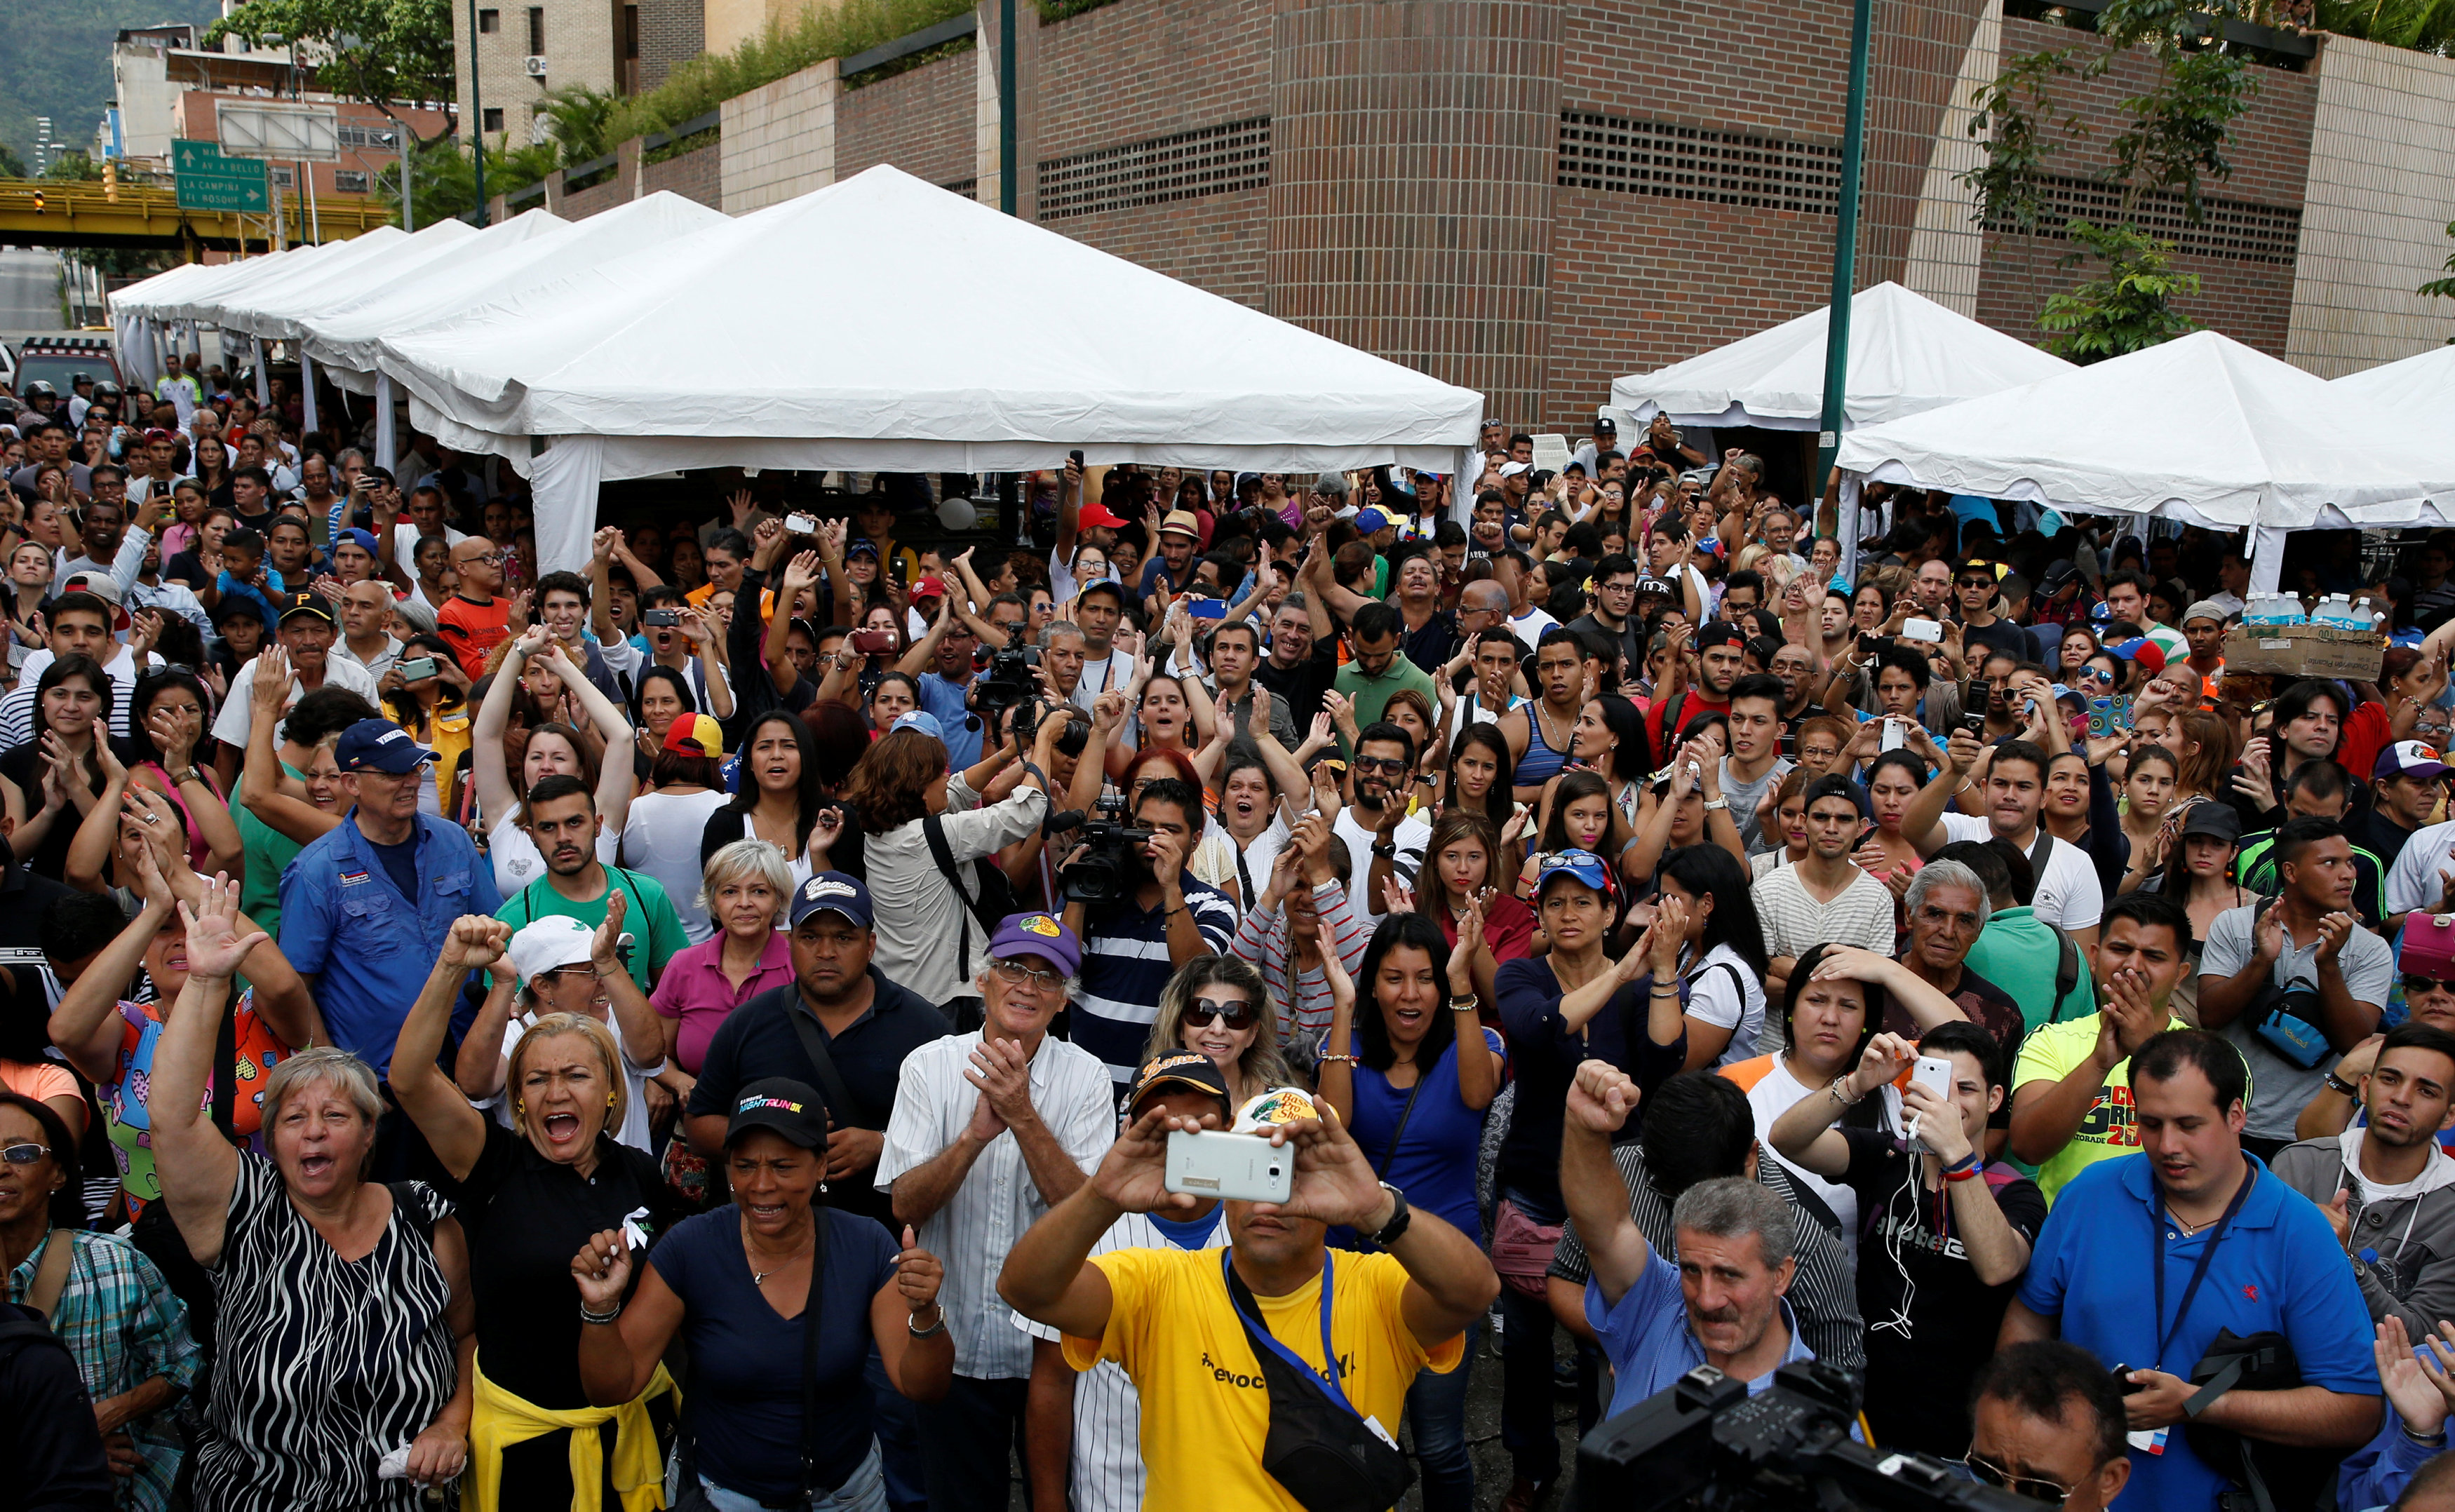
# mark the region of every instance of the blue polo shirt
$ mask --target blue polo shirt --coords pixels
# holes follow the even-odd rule
[[[919,695],[919,707],[938,719],[949,756],[950,770],[960,772],[975,764],[982,758],[983,732],[977,723],[968,723],[978,718],[965,704],[970,681],[955,682],[933,671],[926,671],[915,679]]]
[[[1683,1374],[1707,1361],[1704,1350],[1689,1323],[1677,1264],[1649,1245],[1650,1260],[1641,1275],[1614,1305],[1605,1306],[1598,1281],[1589,1277],[1584,1293],[1584,1313],[1612,1365],[1616,1385],[1607,1417],[1616,1417],[1675,1382]],[[1802,1339],[1796,1316],[1785,1299],[1778,1303],[1789,1337],[1789,1348],[1777,1365],[1816,1358]],[[1773,1369],[1747,1382],[1750,1395],[1760,1393],[1773,1382]]]
[[[2320,1210],[2246,1153],[2256,1183],[2220,1242],[2187,1317],[2176,1327],[2174,1316],[2212,1230],[2185,1238],[2167,1221],[2164,1256],[2166,1315],[2161,1327],[2152,1264],[2157,1217],[2152,1162],[2142,1156],[2100,1161],[2065,1184],[2039,1238],[2019,1296],[2033,1312],[2060,1320],[2059,1337],[2091,1350],[2104,1365],[2160,1369],[2185,1379],[2222,1328],[2242,1337],[2273,1329],[2288,1339],[2304,1382],[2345,1393],[2379,1395],[2382,1390],[2372,1356],[2372,1321],[2341,1245]],[[2227,1482],[2195,1456],[2178,1423],[2157,1455],[2134,1446],[2130,1482],[2113,1504],[2119,1512],[2191,1512],[2214,1508]],[[2169,1327],[2175,1336],[2159,1358],[2157,1340]]]
[[[420,813],[414,822],[416,897],[405,897],[356,823],[354,809],[344,822],[302,849],[282,873],[280,948],[294,969],[315,980],[314,993],[327,1031],[336,1044],[356,1054],[385,1076],[401,1023],[431,973],[454,921],[464,915],[492,915],[502,905],[492,874],[463,829]]]
[[[1140,909],[1130,896],[1103,912],[1085,911],[1079,992],[1068,1012],[1070,1040],[1104,1060],[1121,1089],[1141,1063],[1162,991],[1174,972],[1168,943],[1165,908]],[[1179,878],[1183,897],[1210,953],[1225,955],[1239,924],[1236,909],[1227,897],[1186,873]]]

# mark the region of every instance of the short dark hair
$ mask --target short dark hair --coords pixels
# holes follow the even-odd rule
[[[2050,758],[2044,750],[2033,742],[2023,739],[2014,738],[1999,742],[1995,748],[1995,755],[1988,770],[1990,775],[2007,761],[2024,761],[2034,766],[2041,784],[2050,763]]]
[[[2277,867],[2298,863],[2302,854],[2308,846],[2326,840],[2344,837],[2345,832],[2339,821],[2322,816],[2308,816],[2290,820],[2277,830],[2272,851]]]
[[[38,944],[52,966],[91,956],[117,937],[129,925],[130,917],[112,892],[93,894],[71,892],[55,897],[44,910],[38,924]]]
[[[528,792],[525,802],[530,809],[541,802],[554,801],[576,796],[585,799],[594,813],[596,800],[589,785],[578,776],[565,773],[555,773],[541,777]]]
[[[1971,1407],[1987,1399],[2002,1402],[2027,1416],[2059,1423],[2067,1422],[2066,1403],[2077,1402],[2089,1420],[2074,1425],[2093,1428],[2095,1469],[2127,1454],[2127,1414],[2122,1394],[2109,1368],[2082,1346],[2058,1340],[2025,1341],[1996,1351],[1983,1361],[1972,1382]]]
[[[329,737],[336,736],[363,719],[381,717],[380,711],[362,696],[339,685],[328,684],[304,695],[289,712],[283,723],[283,738],[311,750]]]
[[[1930,665],[1922,655],[1897,642],[1878,652],[1876,673],[1871,678],[1871,684],[1880,680],[1881,672],[1888,669],[1900,670],[1909,675],[1914,683],[1926,684],[1934,675]]]
[[[558,571],[542,575],[535,583],[535,602],[541,609],[548,594],[557,591],[569,592],[577,595],[584,607],[591,602],[591,586],[587,578],[573,571]]]
[[[1642,1103],[1642,1141],[1647,1179],[1656,1192],[1669,1200],[1701,1181],[1742,1174],[1756,1139],[1755,1120],[1745,1093],[1733,1081],[1707,1068],[1670,1077]]]
[[[1761,575],[1751,569],[1744,569],[1729,575],[1724,583],[1724,594],[1726,600],[1729,592],[1742,588],[1753,590],[1760,595],[1764,593],[1765,587]]]
[[[1367,726],[1359,732],[1356,741],[1356,754],[1360,755],[1363,744],[1377,742],[1392,742],[1400,744],[1407,754],[1407,759],[1411,767],[1417,754],[1412,736],[1406,728],[1384,718]]]
[[[2196,1066],[2210,1082],[2220,1113],[2247,1100],[2247,1066],[2240,1051],[2228,1041],[2209,1031],[2186,1028],[2166,1030],[2151,1038],[2133,1057],[2129,1075],[2135,1088],[2143,1079],[2164,1082],[2175,1079],[2185,1066]]]
[[[2152,581],[2145,574],[2128,569],[2107,574],[2103,580],[2103,592],[2109,595],[2114,587],[2126,585],[2137,589],[2144,598],[2153,587]]]
[[[1178,777],[1160,777],[1150,782],[1133,799],[1132,812],[1138,816],[1146,804],[1155,801],[1170,803],[1178,807],[1188,827],[1198,830],[1205,814],[1201,792],[1190,784]]]
[[[2408,1020],[2387,1034],[2380,1047],[2378,1056],[2381,1059],[2387,1052],[2402,1048],[2417,1048],[2440,1054],[2455,1064],[2455,1034],[2425,1023]]]
[[[1638,565],[1633,557],[1623,552],[1603,555],[1595,565],[1593,581],[1597,585],[1611,577],[1622,574],[1636,575],[1640,573]]]
[[[82,613],[97,616],[107,630],[112,626],[116,617],[112,608],[98,595],[83,590],[72,590],[61,594],[51,601],[46,611],[46,624],[55,624],[61,615],[71,613]]]
[[[1784,699],[1784,691],[1780,679],[1770,674],[1761,673],[1743,675],[1734,684],[1727,701],[1734,706],[1742,699],[1763,699],[1771,702],[1777,713]]]
[[[1969,1054],[1979,1063],[1990,1089],[2006,1085],[2002,1043],[1983,1026],[1967,1020],[1948,1020],[1926,1030],[1917,1042],[1921,1054],[1939,1057],[1954,1051]]]
[[[2286,793],[2300,792],[2314,799],[2325,802],[2341,801],[2346,798],[2351,789],[2351,777],[2341,765],[2332,759],[2306,760],[2294,771],[2286,785]]]
[[[234,469],[231,474],[232,480],[246,479],[253,480],[270,492],[272,488],[272,479],[267,470],[262,467],[251,465]]]
[[[1386,636],[1393,637],[1402,634],[1404,629],[1403,619],[1397,608],[1376,600],[1366,603],[1357,610],[1350,623],[1350,633],[1360,641],[1380,639]]]
[[[1259,654],[1261,643],[1259,630],[1248,620],[1234,620],[1223,622],[1210,632],[1207,644],[1210,647],[1215,647],[1216,641],[1221,635],[1241,631],[1251,638],[1254,651]]]
[[[2013,897],[2012,877],[2004,859],[1996,847],[2010,844],[1990,838],[1985,841],[1957,841],[1940,848],[1930,860],[1953,860],[1968,868],[1985,891],[1991,907],[1995,906],[1994,899]]]
[[[706,551],[721,550],[738,560],[746,560],[751,554],[751,546],[747,536],[738,530],[728,527],[722,527],[709,533],[702,544],[702,559]]]
[[[2173,932],[2178,945],[2187,945],[2192,937],[2192,928],[2186,908],[2179,897],[2160,892],[2136,891],[2123,894],[2106,903],[2100,915],[2100,938],[2103,939],[2115,921],[2126,918],[2132,920],[2137,928],[2163,927]]]

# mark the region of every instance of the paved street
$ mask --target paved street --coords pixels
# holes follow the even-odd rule
[[[54,253],[46,250],[13,249],[0,252],[0,334],[14,338],[30,333],[57,331],[62,328],[57,281],[59,264]]]

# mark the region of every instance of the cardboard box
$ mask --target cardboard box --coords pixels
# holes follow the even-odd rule
[[[2326,626],[2288,626],[2238,627],[2227,634],[2222,647],[2227,672],[2287,676],[2375,681],[2381,674],[2385,638],[2374,633],[2348,631]]]

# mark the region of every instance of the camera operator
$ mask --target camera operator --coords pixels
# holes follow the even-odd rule
[[[1499,1281],[1475,1240],[1376,1180],[1371,1165],[1332,1113],[1248,1130],[1294,1151],[1292,1192],[1285,1204],[1226,1202],[1226,1249],[1090,1251],[1128,1213],[1189,1218],[1196,1199],[1164,1190],[1169,1133],[1194,1131],[1195,1122],[1154,1106],[1123,1132],[1090,1179],[1031,1228],[1007,1255],[998,1290],[1017,1313],[1060,1331],[1067,1363],[1083,1370],[1103,1360],[1121,1364],[1139,1391],[1147,1506],[1285,1507],[1303,1504],[1264,1468],[1265,1450],[1306,1429],[1304,1419],[1280,1407],[1278,1389],[1244,1372],[1262,1347],[1247,1331],[1257,1326],[1317,1379],[1342,1390],[1354,1414],[1387,1429],[1401,1419],[1405,1395],[1424,1367],[1444,1373],[1465,1367],[1463,1331],[1492,1303]],[[1373,1237],[1381,1253],[1330,1255],[1324,1238],[1335,1224]]]
[[[1977,1481],[2073,1512],[2104,1512],[2122,1492],[2131,1473],[2121,1388],[2087,1351],[2060,1341],[2039,1340],[1998,1351],[1980,1367],[1968,1406],[1975,1429],[1964,1463]]]
[[[1132,891],[1109,900],[1069,896],[1065,919],[1083,941],[1082,983],[1069,1014],[1071,1040],[1104,1061],[1120,1087],[1134,1074],[1165,985],[1179,966],[1200,956],[1226,954],[1237,927],[1237,908],[1225,895],[1202,883],[1186,870],[1185,861],[1205,819],[1200,793],[1180,778],[1157,778],[1133,799],[1131,843],[1122,859]],[[1089,850],[1078,845],[1067,869]]]
[[[1879,1215],[1860,1247],[1857,1274],[1858,1309],[1869,1321],[1866,1408],[1877,1443],[1954,1459],[1970,1440],[1963,1386],[1983,1361],[2047,1211],[2037,1186],[2007,1166],[1988,1166],[1982,1149],[1989,1119],[2003,1099],[2001,1050],[1996,1038],[1977,1023],[1945,1022],[1928,1030],[1916,1045],[1897,1034],[1880,1034],[1867,1046],[1858,1068],[1820,1096],[1796,1102],[1773,1124],[1769,1140],[1786,1160],[1855,1190],[1860,1213]],[[1832,1126],[1847,1108],[1923,1058],[1942,1058],[1952,1067],[1948,1100],[1914,1079],[1902,1092],[1903,1107],[1919,1119],[1917,1141],[1907,1146],[1889,1131]]]
[[[2213,1033],[2183,1028],[2156,1035],[2131,1058],[2131,1089],[2143,1158],[2102,1161],[2066,1183],[2035,1247],[2034,1260],[1998,1336],[2003,1345],[2062,1335],[2123,1372],[2127,1422],[2134,1438],[2133,1478],[2121,1504],[2160,1512],[2214,1512],[2228,1478],[2202,1459],[2184,1424],[2238,1434],[2245,1451],[2267,1446],[2343,1452],[2366,1442],[2381,1422],[2381,1384],[2371,1351],[2368,1312],[2325,1217],[2242,1148],[2248,1074],[2239,1050]],[[2183,1409],[2198,1390],[2190,1380],[2223,1330],[2238,1339],[2281,1332],[2297,1384],[2279,1387],[2236,1386],[2188,1419]]]
[[[1687,1189],[1674,1206],[1677,1261],[1657,1252],[1631,1217],[1628,1191],[1611,1157],[1610,1142],[1639,1102],[1636,1082],[1605,1061],[1583,1061],[1568,1093],[1561,1159],[1561,1190],[1587,1249],[1592,1271],[1585,1292],[1586,1317],[1614,1371],[1615,1391],[1606,1416],[1617,1416],[1650,1398],[1699,1364],[1711,1363],[1760,1393],[1784,1362],[1815,1359],[1785,1299],[1796,1274],[1796,1210],[1760,1184],[1743,1178],[1715,1178]]]

